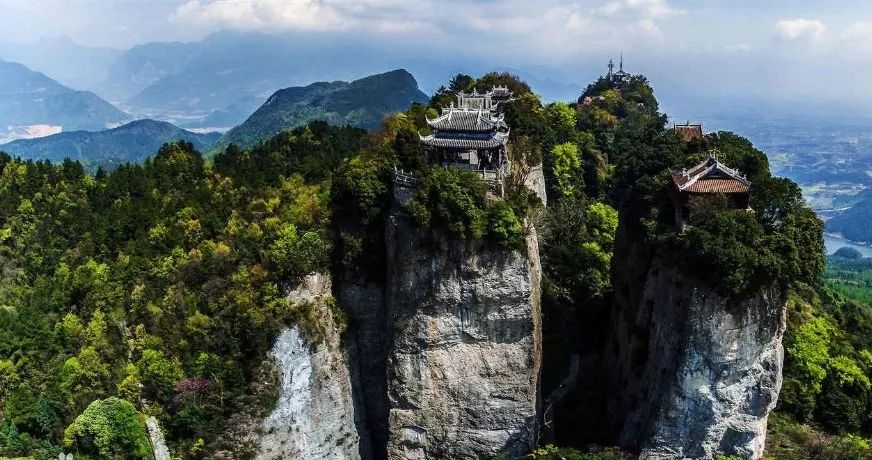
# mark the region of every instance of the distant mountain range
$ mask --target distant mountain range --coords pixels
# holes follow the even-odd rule
[[[15,130],[21,130],[34,125],[46,125],[59,126],[62,130],[103,129],[130,119],[129,116],[93,93],[85,91],[76,91],[65,86],[39,72],[32,71],[22,64],[0,61],[0,139],[11,137]]]
[[[317,81],[351,81],[386,69],[402,67],[412,72],[425,92],[430,93],[458,72],[478,75],[491,71],[507,71],[518,74],[531,83],[545,100],[575,100],[582,88],[574,82],[577,74],[553,68],[536,66],[506,66],[489,59],[481,59],[459,53],[444,55],[397,43],[366,39],[342,33],[296,32],[276,33],[221,31],[194,42],[153,42],[136,45],[127,50],[82,46],[62,37],[28,44],[0,42],[0,58],[18,62],[52,77],[73,88],[90,90],[131,114],[133,118],[152,118],[168,121],[180,127],[228,129],[241,123],[272,94],[282,88],[305,85]]]
[[[64,85],[73,88],[93,91],[105,96],[102,90],[103,84],[107,77],[107,69],[126,52],[118,49],[103,47],[92,47],[79,45],[67,37],[56,37],[44,39],[31,43],[0,43],[0,60],[20,63],[31,69],[44,73]]]
[[[254,113],[223,136],[215,132],[201,134],[180,128],[168,122],[146,119],[130,122],[116,128],[97,130],[110,120],[123,119],[126,115],[90,93],[73,91],[39,73],[30,71],[18,64],[5,63],[0,68],[0,82],[8,82],[10,92],[17,80],[17,94],[30,95],[30,99],[23,98],[18,107],[11,107],[11,101],[0,101],[10,107],[8,113],[21,115],[26,109],[24,102],[40,103],[49,108],[56,108],[67,118],[86,115],[93,115],[94,121],[76,124],[50,117],[31,117],[25,121],[51,123],[54,119],[65,127],[83,125],[93,129],[66,131],[43,137],[16,140],[0,145],[0,150],[25,158],[59,161],[68,158],[104,165],[126,161],[137,162],[155,153],[163,143],[178,140],[190,141],[202,152],[222,149],[231,143],[247,148],[284,131],[318,120],[323,120],[336,125],[351,125],[371,129],[377,127],[387,114],[406,110],[412,102],[427,102],[428,96],[419,90],[416,79],[406,70],[396,70],[359,79],[349,83],[340,81],[314,83],[304,87],[293,87],[280,90],[271,96],[259,107],[251,100],[245,101],[239,109]],[[217,111],[208,117],[218,123],[236,124],[235,114]],[[90,95],[82,101],[76,101],[75,96]]]
[[[45,137],[30,139],[20,139],[0,146],[0,150],[19,157],[33,159],[47,159],[53,161],[60,161],[66,158],[104,165],[122,162],[138,162],[155,154],[163,143],[180,140],[190,141],[199,150],[205,153],[220,137],[220,133],[196,133],[178,128],[170,123],[146,119],[134,121],[116,128],[96,132],[88,131],[79,131],[65,132]]]
[[[283,131],[300,126],[315,120],[324,120],[336,125],[351,125],[366,128],[376,128],[387,114],[405,110],[414,102],[427,102],[428,96],[419,90],[417,82],[408,71],[400,69],[359,79],[350,83],[338,81],[314,83],[304,87],[293,87],[280,90],[274,94],[243,123],[227,132],[214,147],[222,149],[231,143],[244,148],[250,147]]]

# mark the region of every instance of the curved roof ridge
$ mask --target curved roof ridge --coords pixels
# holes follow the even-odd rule
[[[722,163],[717,158],[712,152],[706,160],[689,169],[685,169],[678,173],[674,172],[670,169],[674,181],[679,190],[683,191],[692,187],[699,181],[718,171],[739,182],[748,187],[752,183],[741,175],[738,170],[733,169]],[[682,177],[686,181],[680,181]]]

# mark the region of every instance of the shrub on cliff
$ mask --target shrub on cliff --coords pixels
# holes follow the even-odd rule
[[[496,242],[506,247],[519,250],[524,248],[524,230],[521,222],[510,205],[503,201],[498,201],[487,206],[487,225],[488,235]]]
[[[415,195],[408,206],[414,220],[421,228],[442,230],[457,238],[479,239],[485,234],[486,226],[485,210],[487,185],[475,173],[451,168],[432,167],[427,170]]]
[[[536,449],[525,458],[529,460],[621,460],[625,458],[619,449],[615,448],[605,448],[593,446],[584,450],[585,451],[567,447],[558,447],[550,444]]]

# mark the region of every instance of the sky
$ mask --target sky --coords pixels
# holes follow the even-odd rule
[[[387,0],[294,0],[224,1],[208,0],[94,1],[0,0],[0,40],[26,42],[63,36],[83,45],[123,49],[150,41],[196,41],[216,31],[227,30],[329,34],[399,46],[413,46],[432,58],[462,55],[491,61],[502,67],[540,67],[561,70],[560,79],[588,82],[592,68],[603,68],[608,57],[617,57],[622,51],[628,71],[646,74],[668,92],[705,93],[712,97],[747,97],[796,101],[806,99],[822,102],[845,100],[872,102],[872,79],[866,78],[872,67],[872,3],[868,1],[736,0],[595,0],[571,2],[548,0],[531,1]]]

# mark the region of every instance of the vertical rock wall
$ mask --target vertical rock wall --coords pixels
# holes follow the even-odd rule
[[[426,237],[411,224],[400,203],[395,203],[386,232],[388,274],[386,296],[390,342],[387,366],[387,385],[389,404],[387,456],[393,459],[451,458],[490,458],[502,452],[511,458],[525,453],[536,443],[541,353],[540,296],[540,269],[535,232],[527,240],[528,251],[522,252],[476,243]]]
[[[304,303],[315,309],[323,330],[316,336],[310,332],[305,334],[298,325],[284,330],[277,338],[271,354],[280,374],[281,386],[279,400],[275,408],[262,423],[258,443],[257,459],[283,459],[292,458],[302,460],[341,459],[356,460],[360,458],[360,439],[358,428],[362,415],[354,401],[348,359],[332,314],[326,303],[331,293],[330,277],[311,274],[299,287],[289,294],[291,301],[298,304]]]
[[[388,320],[383,297],[383,285],[357,278],[345,277],[338,287],[341,305],[345,308],[351,319],[351,325],[348,336],[353,388],[355,399],[364,415],[360,421],[359,430],[361,437],[361,460],[376,460],[386,458],[386,448],[388,436],[387,424],[389,407],[387,395],[387,351],[390,341],[388,335]]]
[[[648,261],[644,252],[627,241],[618,264],[628,269],[616,272],[616,304],[613,312],[608,361],[613,363],[610,385],[612,392],[610,411],[622,445],[642,453],[642,457],[652,459],[711,458],[718,453],[760,459],[764,446],[768,413],[774,408],[780,388],[783,353],[781,341],[785,327],[785,303],[783,293],[773,285],[746,299],[734,301],[718,296],[713,287],[670,266],[655,256]]]

